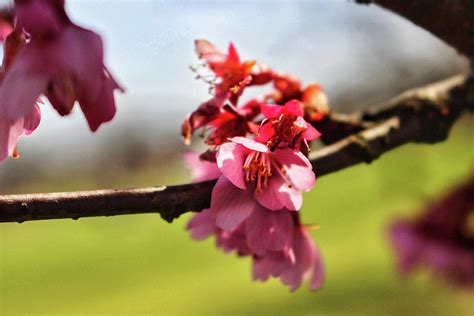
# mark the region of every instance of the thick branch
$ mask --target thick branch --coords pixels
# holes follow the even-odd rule
[[[409,91],[389,101],[371,113],[360,113],[352,115],[350,120],[354,122],[368,120],[372,122],[371,126],[342,140],[314,152],[310,156],[312,164],[319,177],[364,162],[369,163],[384,153],[401,145],[412,142],[434,143],[445,139],[453,123],[463,111],[474,108],[472,85],[465,84],[463,76],[457,76],[441,82]],[[215,180],[198,183],[164,187],[156,187],[126,190],[108,190],[60,193],[14,195],[0,196],[0,222],[20,222],[32,220],[73,218],[77,219],[81,217],[104,216],[144,213],[158,213],[169,222],[189,211],[199,211],[209,206],[211,193]]]
[[[472,60],[474,57],[474,1],[470,0],[392,0],[355,0],[360,3],[368,3],[373,2],[402,16],[417,25],[425,29],[455,48],[461,53],[466,55]]]

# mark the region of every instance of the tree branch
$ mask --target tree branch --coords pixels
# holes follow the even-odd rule
[[[474,55],[474,1],[470,0],[406,0],[356,0],[356,2],[368,4],[372,2],[396,13],[430,32],[458,50],[458,52],[467,56],[473,61]]]
[[[366,122],[371,122],[370,126],[339,141],[314,152],[309,157],[318,177],[361,163],[369,163],[383,154],[397,147],[410,142],[433,143],[445,140],[452,125],[465,110],[474,110],[474,91],[472,83],[465,83],[464,76],[456,76],[440,82],[406,92],[369,112],[356,113],[345,118],[359,126],[365,126]],[[204,182],[173,186],[123,190],[107,190],[59,193],[12,195],[0,196],[0,222],[21,222],[33,220],[58,219],[98,216],[108,216],[143,213],[158,213],[168,222],[189,211],[199,211],[209,206],[211,193],[216,180]]]

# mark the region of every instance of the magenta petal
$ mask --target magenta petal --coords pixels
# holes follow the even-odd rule
[[[264,255],[269,250],[278,251],[290,247],[293,233],[293,227],[292,218],[288,210],[275,211],[269,210],[259,206],[249,217],[246,222],[246,227],[247,241],[248,245],[253,252],[258,255]]]
[[[285,181],[279,176],[274,175],[269,178],[268,187],[263,190],[262,192],[253,194],[255,198],[260,205],[271,210],[280,210],[284,208],[287,203],[285,203],[285,197],[280,192],[280,187],[286,185]]]
[[[274,252],[276,251],[272,251],[261,257],[255,256],[253,259],[252,268],[252,272],[253,280],[258,280],[265,281],[271,276],[277,277],[281,275],[284,271],[290,268],[293,264],[291,260],[291,256],[286,255],[286,252],[282,251]]]
[[[0,42],[1,42],[5,41],[6,37],[11,33],[13,29],[11,25],[7,22],[3,20],[0,20]]]
[[[222,229],[230,231],[234,229],[242,223],[254,210],[258,206],[254,199],[246,190],[242,190],[234,186],[225,176],[220,176],[217,182],[213,189],[211,200],[211,211],[216,213],[216,225]]]
[[[246,186],[245,182],[243,169],[244,161],[246,157],[246,151],[244,147],[235,143],[229,142],[221,145],[219,150],[216,156],[217,165],[222,174],[226,177],[236,186],[241,189],[245,190]]]
[[[289,269],[283,272],[280,277],[283,283],[287,284],[292,292],[299,287],[305,276],[309,271],[314,261],[315,255],[315,249],[312,245],[312,241],[307,234],[303,229],[304,228],[300,228],[296,232],[294,236],[293,248],[295,255],[296,260],[294,265]]]
[[[291,100],[284,105],[284,112],[287,114],[292,114],[296,116],[303,116],[304,113],[303,112],[301,104],[298,100]]]
[[[309,161],[301,152],[297,152],[293,150],[289,149],[283,149],[281,150],[276,150],[274,154],[275,159],[283,165],[286,173],[295,189],[302,191],[308,191],[312,189],[315,183],[315,175],[312,169],[311,163]]]
[[[236,49],[233,43],[231,42],[228,47],[228,55],[227,60],[232,62],[233,63],[238,64],[242,63],[240,61],[240,58]]]
[[[206,40],[195,40],[195,47],[197,55],[201,58],[203,58],[207,62],[211,64],[218,63],[224,63],[227,58],[227,56],[213,45],[213,44]]]
[[[221,174],[220,170],[218,168],[216,163],[211,162],[202,160],[199,158],[200,154],[196,152],[190,151],[184,154],[184,159],[192,173],[193,182],[197,182],[209,180],[213,179],[217,179]]]
[[[99,94],[97,99],[91,102],[91,103],[79,100],[81,109],[83,111],[89,125],[91,131],[95,132],[101,124],[112,120],[115,115],[116,111],[114,96],[114,90],[118,89],[121,90],[121,87],[115,82],[113,78],[108,75],[104,75],[103,81],[101,85],[101,90]]]
[[[281,115],[283,111],[283,107],[279,105],[271,104],[262,104],[260,105],[261,113],[267,118],[268,118],[272,119],[277,118]]]
[[[56,42],[55,53],[55,58],[57,62],[66,74],[74,77],[68,80],[73,80],[76,96],[80,103],[83,101],[87,103],[93,102],[98,99],[100,93],[104,88],[104,83],[107,79],[104,69],[103,58],[103,48],[102,41],[99,35],[91,31],[83,29],[74,25],[65,28],[61,35]],[[103,105],[95,105],[99,107]]]
[[[257,201],[263,206],[271,210],[280,210],[286,208],[291,211],[295,211],[300,209],[302,205],[302,193],[294,188],[289,186],[283,178],[277,175],[273,175],[268,182],[268,187],[264,189],[261,193],[255,193],[254,196]]]
[[[314,254],[313,263],[312,274],[310,282],[310,289],[312,290],[316,290],[322,287],[322,286],[324,282],[324,276],[325,272],[324,269],[324,264],[321,256],[318,250],[311,240],[310,239],[310,243],[313,249],[313,256]]]
[[[321,136],[321,133],[309,123],[306,123],[306,127],[307,129],[304,135],[304,139],[308,140],[309,141],[317,139]]]
[[[191,231],[191,237],[196,240],[201,240],[207,238],[215,232],[217,228],[215,224],[215,218],[208,208],[193,216],[191,220],[187,223],[186,229]]]
[[[40,47],[27,47],[20,51],[8,70],[0,86],[0,112],[10,121],[15,121],[28,115],[32,110],[38,98],[45,89],[49,80],[49,75],[42,70],[44,62],[39,53]]]
[[[268,147],[265,145],[248,138],[237,136],[239,137],[234,137],[230,140],[233,142],[242,145],[248,149],[260,152],[264,152],[265,153],[269,151]]]
[[[27,1],[17,1],[15,3],[15,12],[18,25],[25,29],[30,34],[35,37],[38,36],[50,36],[55,35],[60,31],[61,25],[61,21],[57,13],[57,9],[53,3],[54,1],[33,0]]]
[[[231,231],[219,230],[216,236],[216,247],[223,249],[227,253],[234,251],[240,256],[253,255],[247,244],[245,233],[244,225],[240,225],[239,227]]]
[[[25,117],[24,124],[24,133],[25,135],[29,135],[39,126],[41,119],[41,111],[38,105],[36,104],[35,103],[33,110],[29,115]]]
[[[12,155],[14,149],[16,145],[18,139],[23,133],[24,120],[22,118],[17,120],[14,124],[10,123],[0,112],[0,162],[4,161],[7,158]]]
[[[261,126],[258,131],[258,132],[255,137],[255,140],[262,143],[266,143],[268,141],[275,135],[275,131],[273,127],[271,122],[268,121],[262,125]]]

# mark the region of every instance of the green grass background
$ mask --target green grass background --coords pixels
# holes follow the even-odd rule
[[[315,293],[308,291],[306,285],[293,294],[276,280],[264,283],[251,282],[249,260],[223,254],[214,247],[213,240],[193,242],[183,227],[191,215],[183,216],[170,225],[155,214],[73,220],[62,220],[0,224],[0,315],[64,314],[79,315],[173,315],[177,314],[212,315],[474,315],[474,293],[465,293],[449,287],[425,273],[403,280],[395,272],[392,250],[388,247],[386,228],[392,217],[410,214],[472,172],[474,158],[473,119],[457,125],[448,141],[437,145],[409,145],[389,153],[369,166],[359,166],[319,179],[314,190],[306,195],[302,214],[305,222],[321,225],[321,229],[311,233],[324,255],[327,273],[324,288]],[[158,163],[139,172],[118,176],[113,185],[126,187],[167,184],[189,181],[182,169],[171,169]],[[92,177],[71,177],[66,176],[47,183],[31,183],[15,190],[21,192],[70,190],[99,187]]]

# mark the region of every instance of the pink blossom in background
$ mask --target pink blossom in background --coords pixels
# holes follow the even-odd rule
[[[2,106],[0,104],[0,162],[10,156],[18,157],[18,152],[16,147],[18,138],[22,135],[30,135],[39,125],[41,118],[41,113],[37,100],[33,105],[29,113],[27,113],[23,116],[18,118],[14,121],[10,121]],[[26,45],[26,39],[22,31],[10,29],[10,33],[6,36],[4,44],[4,53],[2,67],[0,74],[0,84],[4,77],[8,72],[10,67],[19,51]]]
[[[40,0],[21,1],[17,0],[15,4],[16,20],[16,29],[22,29],[29,34],[30,38],[27,44],[18,51],[13,61],[3,77],[0,87],[0,112],[3,118],[0,122],[0,132],[9,134],[0,136],[0,143],[2,155],[0,159],[5,159],[4,152],[10,152],[11,143],[15,143],[20,135],[18,126],[22,120],[26,120],[35,110],[36,102],[41,94],[45,95],[60,115],[66,115],[70,113],[77,100],[92,131],[96,131],[101,124],[111,120],[115,114],[114,90],[123,91],[103,64],[103,48],[100,36],[91,31],[81,28],[70,21],[64,9],[64,1],[58,0],[54,1]]]
[[[390,233],[392,244],[397,256],[399,269],[404,275],[414,272],[416,267],[425,267],[429,269],[436,275],[455,285],[467,288],[474,289],[474,177],[456,188],[442,199],[428,207],[416,220],[396,220],[391,226]]]

